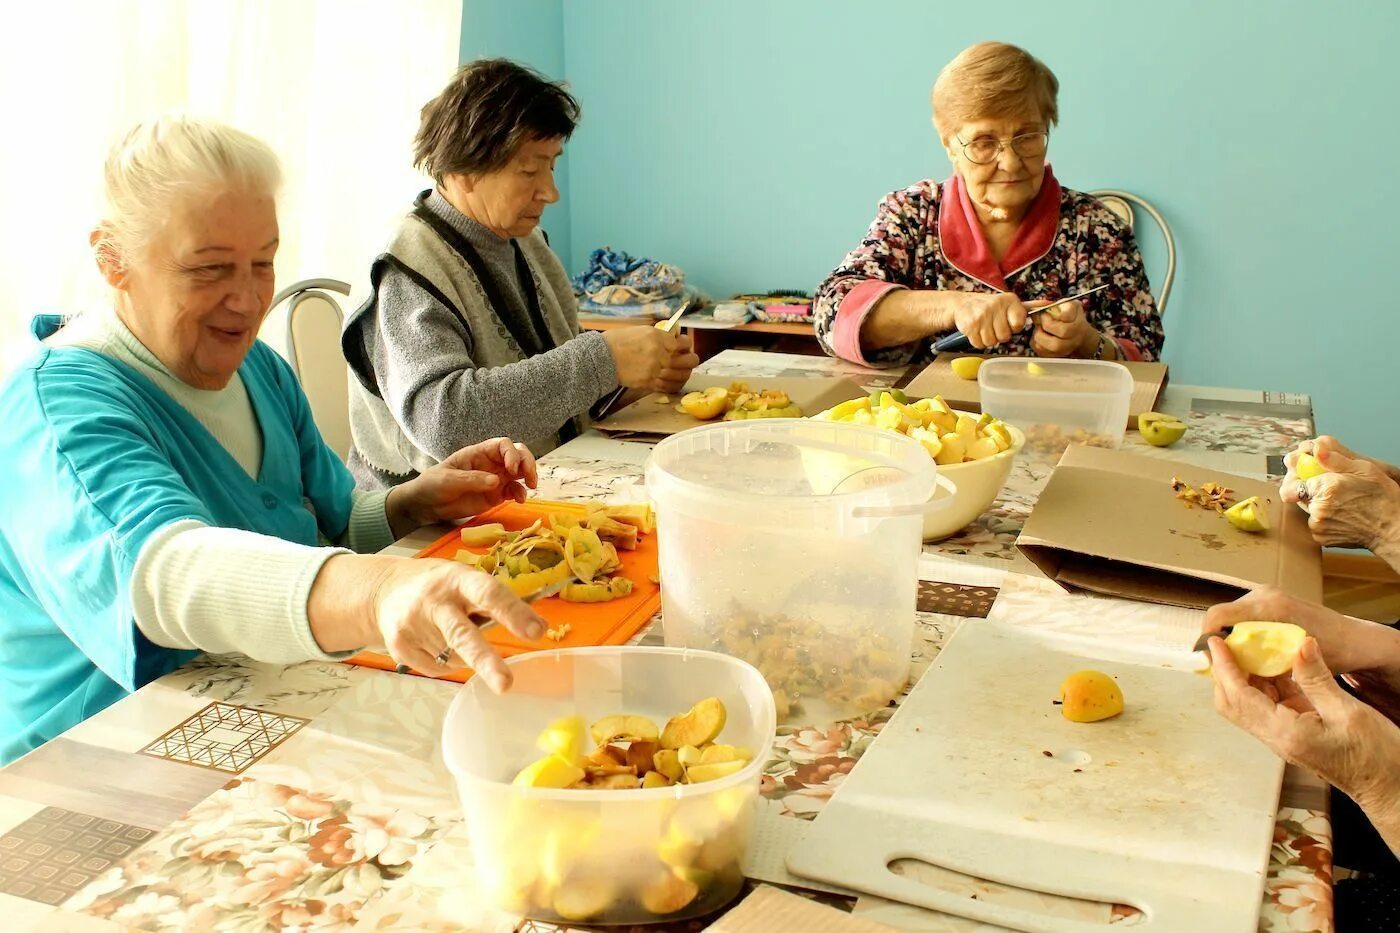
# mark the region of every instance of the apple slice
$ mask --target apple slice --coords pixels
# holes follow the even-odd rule
[[[1268,510],[1267,505],[1257,496],[1253,496],[1239,502],[1224,511],[1224,517],[1235,527],[1243,531],[1255,533],[1267,531],[1269,527]]]

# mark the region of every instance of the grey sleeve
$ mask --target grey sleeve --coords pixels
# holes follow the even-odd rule
[[[461,318],[400,271],[389,269],[379,283],[377,319],[369,336],[372,363],[383,399],[416,448],[439,460],[464,446],[502,435],[524,442],[548,438],[618,385],[615,363],[601,333],[583,333],[555,349],[523,361],[496,367],[478,367],[472,357],[472,338]]]

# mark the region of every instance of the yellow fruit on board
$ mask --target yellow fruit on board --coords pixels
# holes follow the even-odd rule
[[[522,769],[514,779],[512,783],[516,786],[538,788],[563,788],[568,787],[583,779],[585,773],[582,767],[576,766],[554,754],[548,754]]]
[[[1124,700],[1121,690],[1113,678],[1099,671],[1085,670],[1070,675],[1061,685],[1059,695],[1062,716],[1068,720],[1081,723],[1090,723],[1118,716],[1124,710]]]
[[[1327,472],[1317,457],[1309,453],[1300,453],[1296,459],[1294,466],[1294,472],[1300,480],[1308,480]]]
[[[1141,435],[1150,445],[1161,447],[1167,447],[1181,439],[1187,429],[1187,425],[1173,416],[1154,412],[1138,415],[1138,428]]]
[[[659,735],[657,727],[650,719],[642,716],[618,715],[611,715],[594,722],[590,728],[590,734],[595,744],[601,746],[606,745],[615,740],[631,741],[655,741]]]
[[[734,760],[707,764],[700,764],[687,768],[686,773],[687,781],[692,784],[701,783],[726,777],[741,770],[747,765],[747,761]]]
[[[726,390],[719,387],[712,387],[704,390],[689,392],[681,398],[680,406],[685,412],[698,420],[711,420],[725,413],[729,405],[729,398]]]
[[[543,730],[537,740],[537,746],[541,751],[554,754],[570,765],[582,768],[584,760],[583,750],[585,726],[581,716],[568,716],[555,721]]]
[[[1307,635],[1305,629],[1290,623],[1267,621],[1246,621],[1235,624],[1224,640],[1242,669],[1251,674],[1262,677],[1274,677],[1290,672],[1295,659]]]
[[[668,721],[660,736],[660,744],[662,748],[678,749],[685,745],[700,746],[712,741],[723,731],[727,716],[724,705],[716,696],[700,700],[691,710]]]
[[[1269,529],[1268,507],[1259,497],[1255,496],[1241,501],[1229,508],[1223,513],[1225,518],[1235,527],[1245,532],[1263,532]]]
[[[981,365],[985,360],[981,357],[973,357],[960,357],[953,360],[950,365],[955,375],[966,380],[976,380]]]

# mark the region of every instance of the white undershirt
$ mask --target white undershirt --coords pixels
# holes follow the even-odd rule
[[[137,626],[152,643],[172,648],[195,649],[217,654],[240,653],[269,663],[290,663],[311,659],[340,659],[347,654],[325,654],[311,634],[306,605],[312,585],[324,562],[337,553],[376,551],[394,541],[385,512],[386,493],[353,492],[350,524],[337,547],[310,547],[243,530],[214,527],[192,519],[169,524],[149,536],[138,555],[132,579],[132,609]],[[199,421],[251,476],[259,475],[263,451],[263,436],[246,389],[237,373],[223,390],[198,390],[174,376],[110,310],[78,317],[45,342],[52,347],[83,346],[130,365],[162,389]]]

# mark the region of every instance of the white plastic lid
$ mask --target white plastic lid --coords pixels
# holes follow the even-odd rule
[[[825,509],[838,505],[846,508],[901,505],[927,502],[936,480],[936,466],[919,443],[892,431],[861,425],[794,419],[729,422],[697,428],[673,436],[659,443],[646,463],[646,487],[659,507],[705,510],[720,508],[755,511]]]
[[[978,382],[981,389],[996,392],[1024,392],[1043,397],[1057,395],[1099,395],[1114,396],[1132,391],[1133,379],[1126,367],[1110,361],[1042,359],[1007,357],[987,360],[978,370]]]

